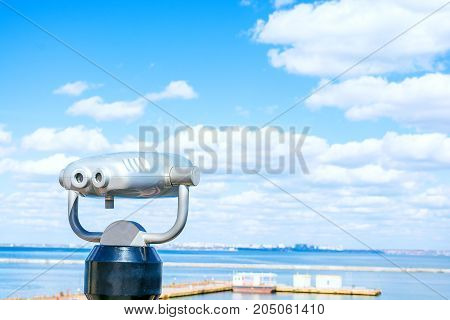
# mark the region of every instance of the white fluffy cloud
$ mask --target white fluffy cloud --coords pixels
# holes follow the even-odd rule
[[[5,125],[1,124],[0,125],[0,157],[2,157],[14,152],[15,148],[11,143],[12,139],[12,134],[10,131],[6,131],[5,129]]]
[[[284,177],[294,170],[305,183],[322,186],[329,185],[364,186],[381,185],[399,186],[409,188],[425,181],[424,177],[434,170],[442,170],[450,165],[450,139],[447,135],[438,133],[422,134],[401,134],[389,132],[379,139],[368,139],[340,144],[331,144],[325,139],[315,136],[307,136],[301,150],[311,174],[305,176],[301,173],[299,161],[290,141],[296,144],[300,139],[300,134],[293,135],[288,132],[279,133],[266,127],[259,132],[245,131],[240,127],[236,127],[231,131],[210,131],[201,126],[195,126],[192,133],[183,131],[159,144],[155,149],[164,152],[181,153],[188,157],[197,165],[206,170],[216,168],[215,174],[223,174],[229,170],[238,175],[251,170],[259,169],[265,174],[276,171]],[[215,152],[214,156],[201,146],[200,141]],[[132,140],[130,146],[137,150],[137,142]]]
[[[35,160],[19,160],[7,158],[0,160],[0,173],[10,172],[21,176],[34,175],[56,175],[69,163],[78,159],[78,157],[69,156],[59,153],[50,156],[46,158]]]
[[[98,121],[105,121],[119,119],[127,119],[125,120],[136,119],[142,115],[147,102],[141,98],[131,101],[119,101],[108,103],[104,102],[102,98],[98,96],[92,97],[75,102],[67,111],[68,114],[75,116],[88,116],[93,118]]]
[[[51,151],[58,152],[76,152],[79,154],[86,154],[106,152],[120,152],[139,151],[139,141],[133,135],[127,135],[120,143],[110,143],[103,133],[101,129],[95,128],[91,129],[81,126],[68,127],[63,129],[53,128],[40,128],[22,138],[21,146],[23,150]]]
[[[157,101],[165,99],[193,99],[198,96],[194,89],[184,80],[178,80],[176,81],[172,81],[167,85],[163,91],[160,92],[148,93],[147,98],[153,101]]]
[[[401,134],[389,132],[379,139],[368,139],[338,144],[329,144],[326,139],[315,136],[307,136],[301,149],[311,174],[303,176],[300,169],[298,158],[291,143],[297,144],[300,139],[300,134],[283,133],[267,128],[262,129],[259,133],[242,127],[236,127],[229,131],[224,130],[210,131],[204,126],[194,126],[192,134],[185,130],[155,145],[153,140],[148,146],[156,147],[156,151],[183,154],[204,169],[217,168],[216,174],[223,174],[230,168],[234,174],[241,174],[247,170],[254,170],[259,168],[266,173],[282,168],[280,174],[284,175],[290,173],[293,163],[296,174],[302,175],[306,182],[323,185],[328,183],[349,185],[399,183],[413,182],[422,173],[445,169],[450,163],[450,137],[442,133],[416,134]],[[96,152],[139,151],[139,140],[129,135],[120,143],[110,143],[99,129],[89,129],[81,126],[62,129],[48,128],[38,129],[22,138],[22,148],[43,151],[52,151],[59,152],[75,150],[81,155]],[[212,155],[205,147],[205,145],[216,153]]]
[[[98,85],[93,85],[88,83],[84,81],[74,81],[76,82],[71,82],[67,83],[60,87],[54,90],[53,93],[56,94],[74,96],[78,96],[80,95],[87,90],[93,88],[98,87]]]
[[[102,97],[98,96],[94,96],[86,99],[79,100],[67,109],[67,114],[75,116],[86,116],[91,117],[98,121],[107,121],[120,119],[125,120],[133,120],[143,115],[145,108],[149,101],[141,97],[131,101],[117,101],[109,103],[104,101]],[[178,81],[173,81],[168,84],[163,91],[147,94],[146,96],[148,100],[157,101],[167,99],[192,99],[197,97],[197,94],[191,86],[185,81],[182,80]]]
[[[336,107],[344,110],[347,117],[353,120],[375,119],[384,117],[392,119],[400,123],[424,128],[443,129],[447,128],[450,120],[450,109],[448,105],[450,98],[450,75],[446,74],[435,73],[416,77],[406,78],[399,82],[390,82],[384,78],[367,76],[347,80],[327,87],[314,94],[306,101],[306,105],[312,108],[325,107]]]
[[[326,147],[317,157],[320,163],[336,165],[342,167],[352,168],[363,166],[369,164],[374,164],[389,168],[409,171],[420,170],[429,170],[444,169],[450,165],[450,139],[447,135],[438,133],[422,134],[400,134],[392,132],[388,132],[380,139],[368,139],[360,141],[354,141],[342,144],[333,144]]]
[[[450,137],[444,134],[400,134],[391,132],[378,139],[369,139],[336,144],[316,136],[308,136],[302,149],[310,171],[310,175],[304,175],[299,171],[295,174],[269,174],[264,171],[265,151],[271,150],[270,159],[276,163],[279,155],[289,155],[290,149],[286,144],[280,142],[278,133],[271,136],[270,148],[264,143],[260,146],[263,159],[263,174],[289,192],[353,233],[364,232],[364,236],[373,247],[436,247],[437,240],[428,238],[430,229],[436,237],[447,239],[449,220],[450,199],[445,179],[439,177],[450,164]],[[348,247],[359,246],[333,226],[326,223],[319,217],[273,185],[255,174],[243,174],[238,171],[231,175],[224,174],[228,161],[239,167],[244,160],[251,169],[255,166],[254,161],[258,144],[254,142],[255,133],[250,132],[247,147],[249,158],[242,160],[242,148],[245,144],[242,138],[242,128],[235,128],[232,138],[232,157],[227,159],[227,132],[219,132],[216,140],[213,134],[205,136],[204,142],[218,152],[219,171],[213,175],[203,174],[200,185],[192,189],[190,220],[190,225],[178,241],[269,242],[283,242],[292,243],[292,234],[301,228],[302,232],[296,242],[312,242],[322,244],[342,244]],[[0,210],[2,214],[17,214],[17,199],[24,198],[20,203],[20,217],[32,224],[34,219],[43,219],[42,212],[58,212],[64,209],[64,196],[57,182],[57,175],[60,169],[78,158],[59,153],[42,159],[33,160],[7,159],[0,160],[0,173],[9,173],[22,179],[16,179],[19,189],[9,186],[12,192],[0,194],[0,200],[4,205]],[[155,230],[165,230],[173,222],[175,202],[171,199],[152,202],[152,215],[136,215],[136,220],[145,225],[152,225]],[[191,140],[188,133],[178,135],[180,149],[173,148],[173,135],[170,139],[172,144],[166,151],[192,155],[193,162],[201,166],[201,157],[211,158],[200,146],[198,139]],[[58,205],[51,201],[40,202],[26,201],[31,196],[30,188],[42,189],[37,182],[50,184],[55,193],[51,195],[57,201]],[[65,149],[64,141],[70,140],[68,132],[86,135],[91,131],[82,126],[60,130],[51,129],[48,134],[59,142],[53,145]],[[140,202],[117,199],[117,216],[125,216],[136,209]],[[120,144],[108,143],[107,151],[129,149],[137,151],[138,141],[130,136]],[[98,226],[98,215],[91,219],[86,216],[88,229],[101,230],[112,221],[106,213]],[[102,214],[103,209],[97,200],[82,199],[83,205],[88,211]],[[193,136],[197,138],[202,126],[195,126]],[[216,231],[234,229],[233,234],[221,234]],[[399,224],[413,233],[402,233]],[[49,220],[65,222],[56,215]],[[164,151],[166,145],[159,145],[157,150]],[[266,127],[262,132],[262,138],[268,132]],[[38,130],[29,135],[37,137]],[[379,231],[383,230],[383,237],[379,237]]]
[[[11,146],[5,146],[7,147],[0,146],[0,157],[2,157],[12,153],[15,151],[15,147]]]
[[[29,149],[41,151],[48,151],[52,150],[65,151],[69,150],[72,151],[98,152],[104,150],[109,147],[109,143],[102,133],[100,129],[89,129],[83,126],[76,126],[58,130],[54,128],[40,128],[30,134],[23,137],[22,142],[22,147],[25,149]]]
[[[288,10],[278,10],[271,14],[266,21],[259,20],[254,29],[254,39],[259,42],[277,46],[269,50],[268,55],[271,63],[274,67],[285,68],[288,72],[301,74],[327,76],[338,74],[430,13],[444,4],[439,0],[426,1],[384,0],[373,1],[367,0],[341,0],[339,1],[318,1],[314,3],[301,3]],[[421,70],[435,70],[440,68],[438,57],[450,49],[450,11],[446,8],[414,28],[353,70],[350,74],[379,74],[389,72],[407,72]]]
[[[405,183],[409,185],[414,182],[409,173],[403,172],[399,170],[382,168],[382,166],[369,164],[360,167],[352,168],[348,168],[332,165],[318,165],[311,168],[311,175],[306,177],[306,179],[319,184],[343,185],[364,186],[395,184]]]
[[[8,131],[5,130],[5,125],[1,124],[0,125],[0,143],[4,144],[5,143],[10,143],[12,138],[12,133]]]

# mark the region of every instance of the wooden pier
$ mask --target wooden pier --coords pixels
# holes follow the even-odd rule
[[[224,292],[232,290],[232,286],[231,281],[221,281],[208,280],[189,283],[183,283],[164,285],[160,299],[166,300],[176,298],[214,293]],[[31,298],[31,300],[86,300],[85,294],[81,293],[60,292],[59,294],[48,296],[36,296]],[[20,298],[9,298],[9,300],[23,300]]]
[[[353,288],[342,288],[330,289],[310,287],[308,288],[295,288],[290,286],[278,285],[276,288],[276,292],[285,293],[296,293],[317,294],[321,294],[344,295],[349,295],[372,296],[377,296],[381,294],[381,289]]]
[[[231,282],[227,281],[200,281],[202,282],[186,283],[168,285],[163,287],[163,292],[160,299],[168,299],[184,297],[189,296],[200,295],[212,293],[224,292],[232,290],[232,286]]]
[[[232,285],[231,281],[220,281],[209,280],[198,282],[173,284],[165,285],[160,299],[171,299],[199,295],[232,291]],[[281,285],[277,285],[275,292],[278,293],[293,293],[316,294],[347,295],[370,296],[377,296],[381,294],[381,290],[377,289],[355,288],[324,289],[322,288],[295,288],[291,286]],[[60,294],[52,296],[41,296],[32,298],[30,299],[45,300],[82,300],[86,299],[84,295],[80,293],[74,294],[61,292]]]
[[[163,293],[159,299],[169,299],[190,296],[212,293],[217,293],[221,292],[232,291],[232,283],[228,281],[204,281],[200,282],[176,284],[164,286]],[[310,287],[308,288],[295,288],[291,286],[283,285],[277,285],[275,292],[278,293],[295,293],[316,294],[347,295],[370,296],[377,296],[381,294],[381,289],[354,288],[342,288],[330,289]]]

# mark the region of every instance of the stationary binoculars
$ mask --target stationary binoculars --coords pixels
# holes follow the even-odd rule
[[[101,243],[93,248],[85,262],[85,271],[84,292],[88,299],[158,299],[161,294],[162,280],[162,261],[152,244],[160,244],[173,240],[181,233],[187,221],[189,198],[189,187],[198,185],[200,178],[200,172],[189,160],[178,155],[143,152],[134,153],[117,153],[81,159],[71,163],[61,171],[59,182],[68,192],[68,210],[70,226],[76,235],[86,241]],[[149,233],[139,224],[132,221],[120,220],[112,223],[102,232],[94,232],[85,230],[78,219],[78,203],[80,195],[84,197],[93,197],[104,198],[105,209],[113,209],[115,198],[151,198],[178,197],[178,205],[176,221],[170,229],[163,233]]]

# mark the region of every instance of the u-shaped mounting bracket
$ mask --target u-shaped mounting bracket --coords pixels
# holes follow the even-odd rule
[[[178,202],[177,217],[173,226],[167,231],[163,233],[153,233],[143,232],[142,235],[143,239],[146,244],[161,244],[172,240],[180,234],[186,225],[188,215],[189,199],[189,188],[184,185],[178,185]],[[91,232],[84,229],[79,220],[78,215],[78,207],[79,193],[69,189],[68,200],[68,214],[70,226],[75,234],[82,239],[91,242],[100,242],[103,232]]]

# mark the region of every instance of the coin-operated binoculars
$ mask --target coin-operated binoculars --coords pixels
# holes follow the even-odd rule
[[[200,178],[199,169],[188,160],[178,155],[153,153],[117,153],[82,159],[71,163],[61,172],[59,179],[61,186],[69,190],[68,205],[69,223],[75,234],[83,240],[100,243],[93,248],[85,262],[85,271],[84,292],[88,299],[158,299],[161,293],[162,279],[162,261],[154,248],[149,245],[168,242],[178,236],[185,226],[188,214],[189,186],[197,186]],[[178,197],[178,208],[176,221],[170,230],[163,233],[149,233],[137,222],[121,220],[112,223],[102,232],[91,232],[83,228],[78,218],[78,201],[80,196],[104,197],[105,208],[113,210],[115,197],[141,198]]]

